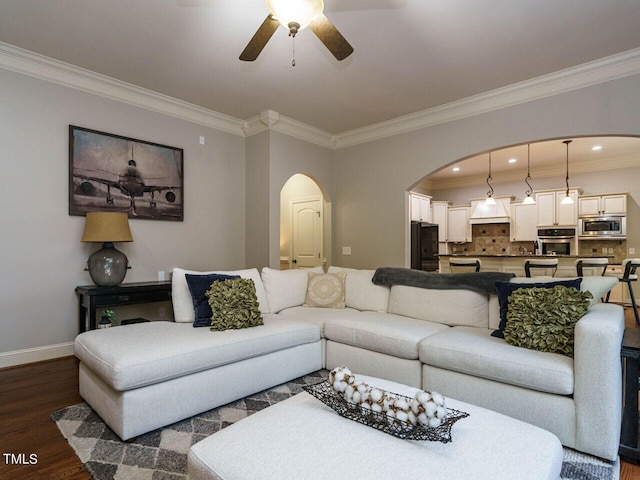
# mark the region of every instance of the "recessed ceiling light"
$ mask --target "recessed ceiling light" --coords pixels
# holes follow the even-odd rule
[[[602,149],[602,146],[600,145],[595,145],[597,146],[593,146],[592,149],[594,151],[598,151]]]
[[[460,171],[460,167],[453,167],[452,171],[453,170],[455,172],[456,172]]]
[[[512,164],[517,162],[517,159],[516,158],[512,158],[508,160],[508,163]]]

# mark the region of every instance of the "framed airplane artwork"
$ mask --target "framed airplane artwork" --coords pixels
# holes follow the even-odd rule
[[[69,214],[83,216],[88,212],[99,211],[127,212],[130,218],[182,221],[184,213],[183,149],[125,137],[69,125]]]

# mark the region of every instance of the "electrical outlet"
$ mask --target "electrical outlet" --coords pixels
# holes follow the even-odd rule
[[[165,281],[166,279],[166,272],[164,271],[158,271],[158,281]]]
[[[351,247],[343,247],[342,251],[343,255],[351,255]]]
[[[200,135],[199,140],[200,145],[204,145],[205,143],[205,137]]]
[[[614,249],[613,248],[609,248],[608,251],[609,254],[613,254],[614,253]]]
[[[630,247],[628,250],[628,251],[630,255],[634,255],[635,253],[635,249],[634,247]]]
[[[606,254],[605,255],[607,254],[607,249],[606,247],[602,247],[602,254]]]

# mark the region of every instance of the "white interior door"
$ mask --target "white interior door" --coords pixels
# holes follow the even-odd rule
[[[293,200],[291,202],[292,233],[291,237],[292,249],[292,268],[309,268],[322,265],[322,227],[323,221],[322,202],[321,198]]]

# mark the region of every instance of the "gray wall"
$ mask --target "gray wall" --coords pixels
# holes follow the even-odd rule
[[[531,142],[542,139],[583,135],[640,134],[640,75],[629,77],[531,102],[339,150],[335,154],[334,239],[334,263],[345,267],[370,268],[385,265],[405,266],[405,248],[407,244],[407,190],[424,176],[463,157],[509,145]],[[352,246],[352,256],[342,256],[342,246]]]
[[[306,175],[314,180],[324,195],[325,203],[325,223],[331,220],[331,203],[333,198],[334,178],[333,151],[329,149],[294,138],[275,131],[270,131],[270,182],[268,203],[269,207],[269,260],[268,265],[272,268],[279,268],[280,251],[280,193],[283,187],[290,177],[297,173]],[[331,252],[327,252],[327,264],[330,265],[332,260]],[[325,238],[325,243],[329,240]]]
[[[270,132],[267,131],[254,135],[246,139],[246,204],[247,208],[246,217],[246,264],[260,269],[265,266],[269,266],[269,251],[271,247],[269,243],[270,213],[269,205],[270,177]]]
[[[100,97],[0,69],[0,134],[2,177],[0,192],[0,221],[0,367],[8,362],[2,353],[26,349],[36,350],[71,342],[77,333],[77,302],[74,287],[93,283],[84,269],[88,256],[98,246],[80,243],[85,218],[68,216],[68,125],[72,124],[97,130],[184,148],[185,222],[152,221],[132,219],[130,225],[134,242],[116,245],[129,256],[132,266],[125,281],[156,280],[158,270],[169,270],[176,266],[198,269],[232,269],[245,267],[245,139]],[[199,135],[206,136],[206,145],[199,145]]]

